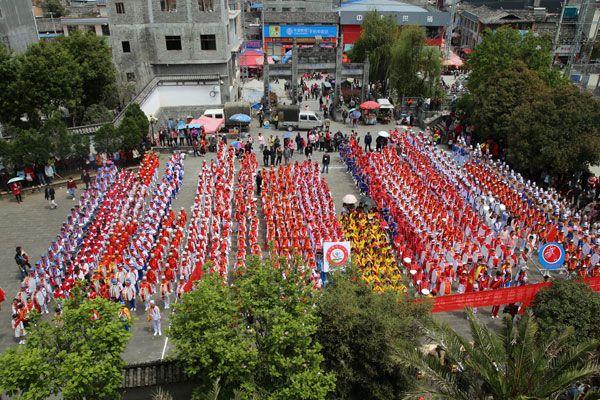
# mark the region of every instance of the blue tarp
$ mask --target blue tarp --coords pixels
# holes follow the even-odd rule
[[[263,4],[261,3],[253,3],[255,4],[251,4],[250,8],[253,9],[261,9],[263,8]]]
[[[292,57],[292,50],[288,50],[283,57],[281,61],[281,63],[285,64],[286,63],[290,61]]]

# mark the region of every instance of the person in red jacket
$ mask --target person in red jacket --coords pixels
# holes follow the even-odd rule
[[[490,284],[490,289],[493,290],[498,289],[503,287],[504,283],[504,281],[502,275],[502,271],[498,270]],[[492,307],[492,318],[498,318],[498,313],[500,309],[500,305],[496,305]]]
[[[2,303],[4,302],[6,298],[5,293],[1,287],[0,288],[0,311],[2,307]]]
[[[23,201],[22,198],[22,188],[19,182],[14,182],[11,186],[11,191],[17,201],[17,203],[21,203]]]

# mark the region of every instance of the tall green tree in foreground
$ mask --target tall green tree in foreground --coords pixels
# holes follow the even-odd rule
[[[355,43],[348,56],[356,62],[363,62],[368,55],[370,63],[370,74],[371,81],[379,81],[385,84],[390,66],[392,47],[399,35],[399,29],[393,16],[388,16],[381,18],[378,12],[373,11],[366,14],[362,25],[362,32],[360,37]]]
[[[170,336],[175,344],[177,356],[184,364],[186,372],[203,383],[201,390],[206,391],[216,379],[220,379],[221,389],[226,398],[231,398],[235,389],[242,398],[279,399],[301,399],[314,400],[325,399],[334,386],[334,375],[324,371],[322,367],[323,357],[320,353],[321,347],[314,338],[319,321],[316,311],[316,294],[297,266],[277,259],[277,266],[270,260],[263,261],[253,258],[248,261],[246,270],[234,276],[230,285],[217,274],[208,274],[196,283],[193,291],[183,296],[182,301],[177,304],[171,321]]]
[[[388,75],[391,87],[395,90],[399,98],[406,96],[424,96],[431,97],[435,96],[438,86],[442,63],[440,50],[435,47],[425,46],[426,33],[422,27],[414,26],[401,27],[398,39],[393,43],[390,56]]]
[[[581,343],[592,339],[600,341],[600,325],[597,318],[600,314],[600,294],[596,293],[585,283],[579,281],[556,279],[551,286],[541,289],[536,295],[531,305],[532,312],[539,326],[540,334],[546,337],[556,336],[570,327],[576,332],[571,336],[572,343]]]
[[[426,324],[430,316],[428,307],[423,303],[417,304],[407,297],[394,291],[387,291],[382,294],[377,294],[350,271],[346,274],[338,274],[333,277],[333,284],[324,291],[318,303],[318,314],[321,319],[317,333],[317,339],[322,346],[326,369],[336,374],[336,384],[335,399],[345,399],[368,400],[372,399],[391,400],[400,398],[403,392],[413,387],[412,379],[407,368],[399,362],[395,356],[401,350],[416,347],[423,332],[420,327]]]
[[[515,168],[529,178],[539,181],[544,174],[550,174],[562,183],[588,170],[589,166],[600,162],[600,101],[585,93],[581,93],[557,70],[552,68],[551,42],[548,38],[528,34],[522,35],[516,30],[507,27],[485,32],[483,41],[476,47],[466,66],[471,70],[467,84],[470,93],[462,97],[458,103],[469,123],[474,125],[476,138],[480,141],[494,140],[506,151],[506,160]]]
[[[63,314],[51,321],[38,321],[28,329],[27,341],[25,345],[10,348],[0,355],[0,392],[5,392],[17,399],[28,400],[41,400],[58,393],[66,400],[83,400],[87,399],[110,400],[120,398],[120,389],[122,378],[121,371],[124,364],[121,358],[121,354],[127,343],[129,336],[118,316],[119,305],[101,298],[90,300],[78,296],[65,302]]]
[[[594,375],[600,372],[598,365],[590,359],[597,347],[598,341],[587,341],[575,346],[570,344],[573,329],[567,329],[556,336],[540,338],[535,320],[526,314],[517,324],[511,318],[505,318],[502,330],[498,333],[492,331],[469,311],[469,320],[472,338],[472,342],[461,336],[446,325],[439,325],[430,332],[431,339],[440,345],[443,361],[435,355],[424,355],[418,350],[400,354],[399,358],[408,366],[417,370],[419,387],[406,395],[405,399],[419,399],[422,395],[429,399],[460,400],[503,400],[548,399],[564,392],[574,383]]]
[[[520,31],[506,26],[493,30],[485,31],[482,42],[477,46],[467,62],[466,67],[470,72],[467,86],[471,92],[476,92],[481,89],[490,76],[499,71],[510,69],[518,63],[522,63],[529,69],[536,72],[545,83],[555,85],[566,82],[559,71],[552,68],[552,43],[550,38],[529,33],[522,35]]]

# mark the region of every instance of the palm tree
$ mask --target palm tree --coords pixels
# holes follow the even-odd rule
[[[517,323],[506,316],[502,330],[497,333],[492,331],[477,319],[469,309],[469,322],[473,342],[468,341],[446,325],[435,323],[432,329],[428,330],[428,336],[438,345],[438,355],[424,355],[417,350],[402,353],[398,356],[404,364],[415,369],[419,377],[416,389],[407,393],[404,399],[418,399],[423,397],[427,399],[462,400],[503,400],[554,399],[575,383],[600,372],[599,366],[592,358],[598,344],[595,340],[574,346],[568,343],[569,338],[574,332],[569,329],[557,337],[540,338],[537,325],[532,316],[526,315]]]

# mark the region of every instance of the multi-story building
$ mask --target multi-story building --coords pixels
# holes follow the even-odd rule
[[[193,91],[197,104],[214,104],[236,99],[238,92],[237,81],[239,77],[239,68],[237,64],[237,53],[241,45],[241,23],[239,6],[229,4],[224,0],[108,0],[107,4],[110,29],[110,41],[114,61],[121,81],[133,83],[139,92],[157,77],[169,77],[169,81],[173,81],[173,77],[180,76],[182,85],[185,77],[209,83],[197,86]],[[179,95],[183,96],[184,90],[179,90]]]
[[[30,0],[0,0],[0,44],[4,45],[10,50],[17,53],[25,51],[28,45],[38,41],[37,30],[36,30],[34,17]]]

